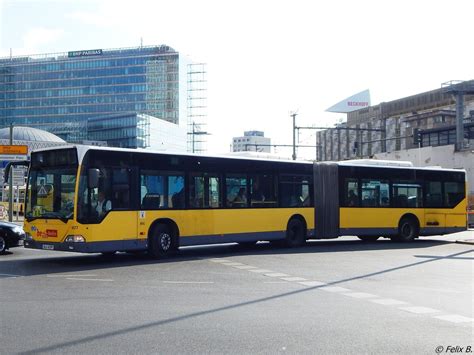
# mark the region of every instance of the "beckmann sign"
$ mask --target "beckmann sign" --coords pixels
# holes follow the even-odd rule
[[[326,110],[327,112],[346,113],[361,109],[370,106],[370,90],[365,90],[345,99],[334,105]]]
[[[68,52],[68,57],[75,57],[90,56],[101,55],[103,54],[102,49],[96,49],[92,50],[84,50],[74,51]]]

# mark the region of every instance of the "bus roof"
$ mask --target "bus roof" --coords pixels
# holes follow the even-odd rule
[[[51,147],[34,150],[34,152],[76,148],[78,153],[78,160],[82,160],[87,151],[92,150],[127,152],[142,154],[178,155],[183,156],[211,158],[216,158],[242,160],[261,161],[280,163],[311,164],[315,163],[311,161],[295,160],[286,160],[275,158],[267,158],[256,156],[228,155],[223,154],[217,155],[172,151],[161,151],[140,149],[94,146],[86,145],[72,144],[58,147]],[[336,164],[342,166],[367,167],[374,168],[412,169],[422,170],[441,171],[466,172],[465,169],[442,168],[438,166],[424,167],[415,167],[411,162],[405,161],[375,160],[377,159],[361,159],[357,160],[350,160],[335,162],[317,162],[323,164]]]
[[[242,156],[236,155],[214,154],[199,154],[187,152],[169,151],[162,151],[139,149],[96,146],[73,144],[65,146],[43,148],[34,150],[34,152],[76,148],[78,153],[78,158],[81,162],[87,151],[91,150],[127,152],[142,154],[178,155],[182,156],[229,159],[242,160],[277,162],[293,163],[298,164],[313,164],[313,161],[293,160],[287,160],[279,159],[276,157],[268,158],[256,156]]]

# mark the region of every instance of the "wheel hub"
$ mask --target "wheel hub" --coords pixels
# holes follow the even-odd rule
[[[167,233],[162,233],[160,236],[160,243],[162,250],[167,251],[169,248],[170,250],[171,242],[171,236]]]

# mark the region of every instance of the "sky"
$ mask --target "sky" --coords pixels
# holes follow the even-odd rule
[[[297,126],[331,126],[347,117],[343,114],[324,112],[327,108],[347,97],[370,88],[372,105],[439,88],[442,83],[452,80],[469,80],[474,78],[473,0],[440,1],[436,0],[318,0],[252,0],[227,1],[207,0],[182,1],[142,0],[0,0],[0,56],[20,55],[61,52],[84,49],[132,47],[143,45],[168,45],[197,62],[207,63],[208,113],[208,148],[211,153],[229,152],[232,136],[241,136],[245,130],[261,130],[276,144],[292,144],[292,113],[297,112]],[[314,131],[301,131],[300,144],[314,144]],[[313,148],[299,148],[298,155],[315,157]],[[290,155],[290,149],[277,148],[277,155]]]

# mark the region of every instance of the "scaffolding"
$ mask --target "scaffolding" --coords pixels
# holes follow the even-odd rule
[[[195,153],[200,153],[206,151],[207,136],[208,134],[206,130],[207,122],[207,65],[204,63],[194,63],[188,64],[187,79],[187,124],[188,128],[187,151]]]

